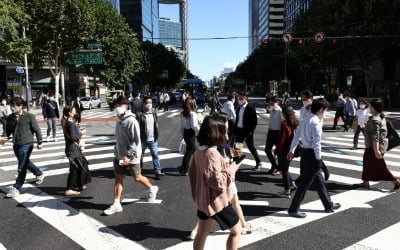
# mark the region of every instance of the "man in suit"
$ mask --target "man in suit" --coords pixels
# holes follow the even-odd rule
[[[130,103],[130,109],[135,115],[137,119],[138,119],[140,115],[143,111],[143,103],[142,99],[140,99],[139,93],[138,91],[134,91],[133,94],[133,98],[131,102]]]
[[[238,102],[240,107],[236,112],[236,121],[235,125],[236,129],[235,133],[236,135],[236,142],[242,143],[245,141],[256,162],[255,168],[261,168],[261,161],[257,151],[254,145],[254,132],[256,128],[257,124],[257,116],[256,111],[253,107],[248,104],[248,97],[247,93],[239,92],[239,98]]]

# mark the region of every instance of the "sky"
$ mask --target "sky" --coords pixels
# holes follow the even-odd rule
[[[189,38],[229,37],[238,36],[243,37],[248,36],[248,0],[188,0],[189,5],[188,10]],[[197,75],[203,80],[210,80],[214,76],[219,76],[225,67],[234,67],[239,63],[245,60],[248,55],[248,38],[240,38],[242,39],[218,40],[203,40],[199,41],[193,40],[189,40],[189,68],[193,74]],[[160,17],[166,17],[179,22],[179,10],[178,5],[168,5],[160,4]]]

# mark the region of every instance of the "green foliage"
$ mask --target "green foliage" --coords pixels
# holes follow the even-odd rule
[[[104,65],[93,65],[96,75],[98,75],[110,86],[116,86],[130,82],[137,72],[141,71],[141,66],[139,48],[139,43],[135,34],[131,31],[124,18],[116,12],[110,4],[105,0],[90,0],[90,5],[96,24],[94,29],[90,36],[91,39],[101,43],[104,59]]]
[[[7,59],[13,62],[21,62],[25,53],[29,53],[31,48],[30,47],[31,44],[29,39],[22,39],[22,24],[29,20],[29,16],[25,13],[23,9],[16,4],[13,0],[2,0],[0,3],[0,55],[3,59]]]

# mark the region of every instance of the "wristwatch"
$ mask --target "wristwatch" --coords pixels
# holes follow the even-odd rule
[[[127,157],[128,158],[132,160],[132,159],[136,157],[136,153],[134,152],[128,152]]]

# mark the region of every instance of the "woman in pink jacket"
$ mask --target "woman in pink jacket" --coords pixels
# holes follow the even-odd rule
[[[238,165],[234,163],[230,163],[217,151],[217,146],[222,145],[226,140],[226,125],[221,119],[216,116],[207,116],[202,123],[198,136],[199,147],[194,154],[191,161],[189,169],[189,173],[192,195],[194,201],[197,207],[197,216],[199,220],[199,229],[193,244],[193,249],[203,249],[207,237],[213,225],[213,220],[217,221],[222,230],[230,229],[230,234],[227,243],[227,249],[237,249],[238,247],[242,228],[237,214],[233,208],[230,202],[233,196],[231,189],[231,185],[234,180]]]

